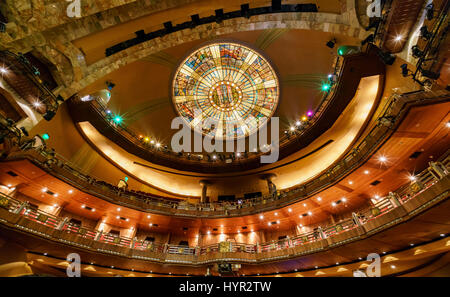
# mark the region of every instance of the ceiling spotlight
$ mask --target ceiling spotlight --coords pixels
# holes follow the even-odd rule
[[[397,42],[400,42],[403,38],[403,36],[401,35],[397,35],[394,40]]]
[[[237,230],[237,233],[240,233],[240,230]]]
[[[367,169],[366,171],[365,169],[364,174],[368,175],[370,173]]]
[[[262,215],[260,215],[259,218],[262,219],[265,217]]]
[[[277,216],[278,216],[278,213],[276,211],[274,215]]]
[[[317,200],[320,201],[323,199],[321,197],[317,197]]]
[[[308,215],[310,215],[311,217],[312,213],[311,211],[310,211],[308,211]]]
[[[290,128],[290,132],[291,130],[292,132],[295,131],[295,127],[293,126],[291,126]]]
[[[207,233],[209,236],[211,232],[209,231],[207,231]]]
[[[149,223],[149,226],[152,227],[154,225],[151,223]]]
[[[120,219],[120,216],[116,216],[116,219]]]
[[[302,204],[304,205],[302,206],[307,207],[307,204],[305,203]]]
[[[296,121],[295,125],[297,126],[297,127],[301,125],[301,122],[300,121]]]
[[[416,181],[417,179],[417,177],[413,175],[410,175],[409,178],[410,181]]]
[[[402,64],[400,67],[402,71],[402,76],[404,77],[408,77],[410,70],[409,71],[408,66],[405,62],[405,64]]]
[[[390,269],[395,269],[397,267],[394,265],[389,266],[392,268]]]
[[[341,202],[346,202],[347,200],[345,197],[341,199],[343,201]]]
[[[85,207],[85,205],[83,205],[80,207],[84,209]]]
[[[378,158],[379,162],[384,163],[388,160],[387,159],[385,156],[381,156]]]
[[[120,207],[116,209],[118,210],[116,211],[119,211],[120,213],[121,209]]]
[[[292,209],[290,208],[289,207],[288,212],[292,212]]]
[[[280,224],[280,220],[275,221],[278,223],[276,224]]]
[[[147,215],[147,217],[149,220],[151,216],[149,215]]]
[[[450,128],[450,121],[446,123],[446,127],[449,128]]]
[[[44,187],[44,189],[43,187],[41,191],[43,192],[47,192],[48,191],[47,187]]]
[[[54,193],[53,197],[54,195],[54,197],[58,197],[58,193]]]
[[[374,197],[377,201],[380,197],[379,195],[375,195]]]
[[[271,222],[268,222],[268,226],[271,226]]]
[[[42,105],[39,101],[35,101],[34,103],[33,101],[33,106],[36,108],[38,108],[42,106]]]
[[[156,143],[156,147],[158,147],[158,148],[162,145],[159,143],[160,142]]]
[[[332,202],[332,206],[335,207],[336,205],[336,203],[334,202]]]
[[[114,121],[117,125],[118,124],[122,121],[122,118],[121,117],[117,115],[117,116],[114,117]]]
[[[354,183],[351,181],[347,182],[351,185]]]
[[[97,210],[94,208],[92,208],[91,211],[94,212]]]
[[[8,72],[6,68],[2,67],[0,67],[0,73],[5,74]]]
[[[71,188],[69,191],[68,189],[68,194],[72,194],[73,192],[73,190]]]
[[[330,90],[331,86],[331,85],[327,83],[323,83],[325,84],[322,84],[321,90],[327,92]]]

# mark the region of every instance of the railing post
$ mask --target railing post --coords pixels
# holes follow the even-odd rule
[[[320,225],[318,228],[318,232],[321,239],[325,239],[326,237]]]
[[[130,248],[133,249],[134,247],[134,245],[137,239],[135,236],[131,241],[130,244]]]
[[[28,202],[26,201],[22,202],[22,203],[19,208],[18,207],[14,213],[19,214],[23,211],[22,210],[26,209],[28,205],[28,203]]]
[[[102,230],[98,232],[97,233],[94,239],[95,241],[99,241],[101,238],[103,232],[102,231]]]
[[[397,193],[389,192],[389,195],[388,196],[392,204],[396,207],[402,206],[401,205],[400,200],[399,201],[398,195]]]
[[[448,173],[445,167],[440,162],[436,162],[431,161],[429,164],[428,171],[438,180],[444,178]]]
[[[362,226],[361,222],[357,214],[353,212],[352,215],[352,217],[354,224],[358,226],[358,227]]]
[[[256,253],[261,253],[261,248],[258,242],[256,244]]]
[[[59,224],[56,229],[58,230],[62,230],[64,226],[65,226],[69,219],[68,217],[65,217]]]

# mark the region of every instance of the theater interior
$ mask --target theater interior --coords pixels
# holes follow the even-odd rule
[[[224,0],[116,0],[78,1],[3,0],[0,4],[0,277],[33,276],[67,277],[76,261],[83,277],[189,277],[193,276],[272,277],[347,277],[356,276],[450,277],[450,81],[448,0],[387,0],[370,2],[365,0]]]

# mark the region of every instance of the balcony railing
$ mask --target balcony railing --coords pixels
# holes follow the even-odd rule
[[[43,148],[10,154],[10,159],[27,158],[56,177],[87,193],[117,204],[150,212],[189,217],[214,217],[235,216],[256,213],[282,207],[308,198],[337,182],[368,159],[385,140],[395,131],[394,126],[399,123],[410,106],[417,104],[423,104],[428,101],[437,102],[448,100],[448,94],[444,91],[425,92],[420,91],[399,96],[395,95],[390,98],[380,113],[378,120],[363,139],[339,161],[319,176],[294,189],[257,198],[247,199],[241,199],[230,202],[192,203],[153,195],[148,193],[130,190],[121,191],[114,186],[83,172],[61,156],[50,153]]]
[[[108,246],[113,246],[165,255],[169,254],[199,256],[222,252],[227,252],[251,254],[258,254],[288,249],[321,241],[328,238],[332,238],[362,226],[393,211],[398,208],[403,206],[423,193],[440,181],[448,178],[450,166],[450,156],[448,151],[446,157],[440,162],[430,163],[431,166],[419,174],[414,181],[401,187],[387,196],[379,199],[372,207],[358,213],[352,213],[352,217],[343,220],[330,226],[318,227],[312,231],[299,234],[295,236],[281,240],[255,244],[227,242],[228,249],[224,250],[220,248],[223,243],[192,247],[140,240],[133,238],[112,235],[95,229],[86,228],[70,223],[67,218],[58,217],[32,207],[26,202],[21,202],[5,194],[0,194],[0,207],[11,213],[15,214],[37,224],[32,228],[26,223],[15,223],[16,227],[47,237],[62,241],[54,230],[59,230],[63,233],[71,234],[89,241],[85,242],[88,248],[93,241],[106,244],[99,250],[109,252]],[[0,221],[7,222],[7,216],[0,211]],[[444,198],[448,198],[448,188],[445,196]],[[41,228],[35,226],[43,226],[48,228]],[[19,221],[16,217],[13,222]],[[78,241],[74,237],[72,241]]]

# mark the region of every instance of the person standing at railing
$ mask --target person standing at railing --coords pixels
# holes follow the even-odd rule
[[[128,177],[125,176],[124,179],[120,179],[119,183],[118,184],[119,194],[122,190],[124,192],[128,189],[128,185],[127,180],[128,182]]]

